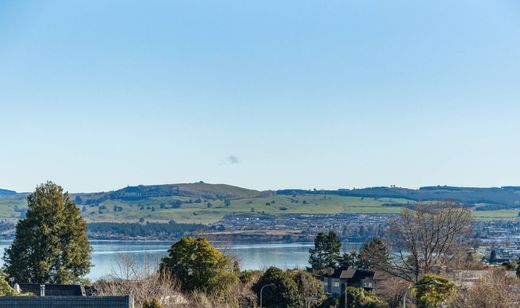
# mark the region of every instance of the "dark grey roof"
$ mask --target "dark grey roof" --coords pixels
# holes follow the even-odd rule
[[[129,296],[115,296],[93,297],[71,296],[55,296],[37,297],[17,296],[15,297],[5,296],[0,298],[0,307],[25,308],[131,308]]]
[[[350,267],[346,270],[336,270],[333,272],[335,273],[322,275],[321,277],[337,278],[351,282],[361,281],[363,279],[368,277],[371,278],[374,276],[374,271],[356,269],[352,267]]]
[[[49,284],[45,284],[45,296],[85,296],[85,291],[82,285],[69,285]],[[37,296],[40,296],[40,284],[23,283],[19,284],[22,293],[32,293]]]
[[[346,270],[342,270],[339,277],[341,279],[349,279],[353,278],[355,274],[358,271],[355,268],[351,267],[350,267]]]

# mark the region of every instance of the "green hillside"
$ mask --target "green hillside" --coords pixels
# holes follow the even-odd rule
[[[88,222],[135,222],[141,220],[163,222],[173,220],[180,223],[215,223],[226,215],[255,212],[275,215],[294,214],[382,213],[399,213],[405,205],[413,202],[440,199],[459,200],[475,208],[474,217],[478,219],[518,219],[518,209],[512,207],[519,190],[515,188],[497,189],[478,189],[445,187],[410,190],[398,188],[371,188],[356,190],[319,191],[299,190],[260,191],[222,184],[198,183],[139,186],[130,186],[114,191],[94,193],[70,194]],[[25,194],[16,194],[0,195],[0,218],[12,222],[25,215]],[[493,209],[499,205],[497,200],[505,200],[503,204],[508,208]]]

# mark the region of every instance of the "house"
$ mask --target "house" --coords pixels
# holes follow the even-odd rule
[[[350,286],[358,288],[363,288],[368,291],[375,289],[378,282],[384,278],[382,274],[372,271],[356,269],[350,266],[347,270],[339,270],[329,269],[327,274],[321,276],[324,291],[329,294],[334,295],[340,294],[344,292],[346,286]]]
[[[14,288],[19,292],[24,293],[31,293],[37,296],[86,296],[85,288],[81,285],[71,285],[49,284],[40,284],[22,283],[20,284],[15,284]]]
[[[0,299],[0,307],[19,308],[79,308],[77,307],[86,308],[133,308],[133,304],[129,296],[100,296],[102,297],[95,296],[89,297],[91,296],[2,296]]]
[[[6,296],[0,297],[0,307],[25,308],[74,308],[78,307],[87,308],[133,308],[133,300],[128,296],[87,296],[89,292],[85,290],[85,286],[79,285],[40,284],[23,283],[19,284],[15,284],[14,288],[19,292],[31,294],[35,296]]]

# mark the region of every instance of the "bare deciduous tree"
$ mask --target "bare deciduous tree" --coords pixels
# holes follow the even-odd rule
[[[375,264],[376,269],[382,270],[412,282],[416,282],[425,273],[438,273],[444,265],[457,255],[456,251],[465,246],[469,243],[471,226],[471,211],[457,203],[451,202],[438,202],[426,204],[416,204],[410,209],[405,208],[400,216],[391,223],[387,243],[392,256]]]
[[[401,305],[404,294],[406,290],[411,284],[407,281],[397,277],[386,277],[376,289],[375,294],[382,299],[387,303],[389,308],[397,308]]]
[[[520,286],[519,281],[514,275],[508,275],[508,272],[499,269],[493,271],[478,281],[472,286],[459,288],[458,292],[459,296],[452,305],[453,307],[458,308],[502,308],[517,307],[520,303],[520,295],[517,290]]]
[[[141,307],[145,300],[158,299],[164,307],[172,307],[175,305],[188,305],[188,301],[179,290],[177,282],[169,273],[159,273],[146,267],[138,267],[134,259],[125,255],[121,255],[118,263],[117,268],[113,269],[112,273],[103,279],[97,281],[94,285],[96,295],[130,295],[132,298],[136,307]]]

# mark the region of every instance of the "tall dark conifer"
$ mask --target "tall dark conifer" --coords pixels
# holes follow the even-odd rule
[[[90,271],[91,263],[91,248],[87,236],[87,227],[85,222],[82,218],[79,210],[66,192],[59,186],[50,181],[37,187],[35,191],[28,196],[28,209],[26,218],[19,221],[16,227],[16,237],[10,248],[4,253],[4,271],[18,283],[55,283],[59,284],[78,283]]]
[[[314,248],[309,250],[310,255],[309,260],[312,270],[316,273],[321,273],[325,272],[328,267],[337,268],[337,261],[340,254],[341,243],[338,234],[332,231],[329,231],[328,234],[322,233],[323,232],[318,233],[314,241]]]

